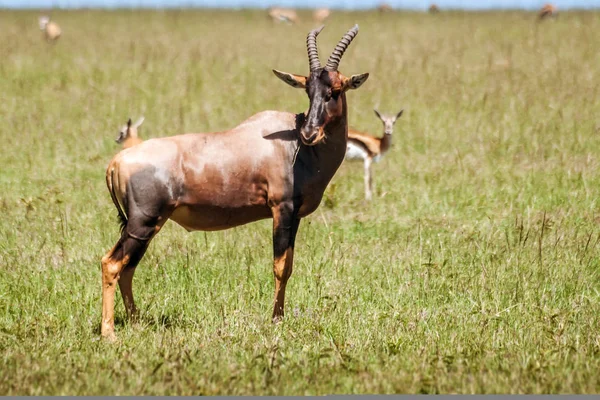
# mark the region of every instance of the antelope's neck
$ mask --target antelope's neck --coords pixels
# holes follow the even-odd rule
[[[305,207],[312,209],[317,207],[328,184],[340,166],[345,156],[346,151],[348,130],[346,99],[343,93],[342,103],[343,111],[340,117],[330,122],[324,127],[326,136],[324,141],[318,145],[312,146],[301,145],[299,150],[295,167],[295,176],[297,184],[297,188],[302,191],[301,195],[305,202],[309,203]]]
[[[380,146],[380,153],[382,154],[388,151],[391,146],[392,142],[392,135],[390,134],[385,134],[385,132],[382,138],[381,137]]]
[[[347,148],[348,129],[347,106],[345,92],[342,95],[342,113],[340,117],[330,122],[324,127],[326,136],[324,143],[315,146],[315,150],[327,172],[331,171],[331,175],[328,179],[326,185],[333,176],[343,161]]]

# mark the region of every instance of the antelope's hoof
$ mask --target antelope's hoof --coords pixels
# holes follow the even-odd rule
[[[274,315],[272,319],[272,323],[274,324],[278,324],[282,322],[283,322],[283,315]]]
[[[128,321],[132,324],[136,324],[140,322],[141,320],[141,318],[139,313],[137,310],[128,315]]]
[[[114,343],[117,341],[117,337],[114,332],[110,332],[112,333],[102,334],[102,340],[108,343]]]
[[[103,340],[109,343],[113,343],[117,341],[117,336],[115,335],[114,328],[103,328],[101,332],[101,336]]]

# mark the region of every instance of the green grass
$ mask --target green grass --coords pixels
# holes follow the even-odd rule
[[[374,169],[376,192],[371,205],[363,202],[362,164],[344,164],[329,187],[321,207],[300,225],[294,273],[288,285],[285,322],[274,326],[270,321],[273,288],[270,220],[227,231],[189,234],[170,222],[155,239],[137,271],[133,286],[142,321],[129,324],[119,295],[116,306],[118,343],[100,341],[100,257],[119,239],[116,213],[104,183],[105,166],[118,149],[113,140],[128,117],[147,117],[140,134],[147,138],[190,132],[228,129],[265,108],[299,112],[307,109],[307,95],[278,81],[270,69],[307,74],[305,35],[313,26],[306,12],[299,26],[272,25],[263,12],[137,11],[53,11],[65,34],[54,47],[42,42],[35,13],[1,11],[0,22],[0,278],[0,394],[296,394],[369,393],[598,393],[600,386],[599,172],[600,56],[596,44],[600,13],[564,13],[556,20],[537,24],[533,13],[444,13],[434,16],[417,13],[335,13],[318,39],[323,60],[345,31],[357,21],[362,29],[339,66],[344,75],[371,72],[370,81],[348,96],[351,126],[380,135],[382,128],[371,110],[375,105],[383,112],[406,111],[396,126],[394,147]]]

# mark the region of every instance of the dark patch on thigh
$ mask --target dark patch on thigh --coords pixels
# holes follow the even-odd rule
[[[173,197],[173,186],[172,182],[165,182],[156,177],[158,168],[151,166],[143,169],[131,175],[127,184],[124,204],[129,219],[126,226],[125,231],[129,236],[144,240],[149,240],[154,234],[157,226],[162,218],[165,218],[172,211],[175,200]]]

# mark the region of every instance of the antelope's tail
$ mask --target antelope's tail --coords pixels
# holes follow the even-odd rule
[[[128,219],[123,210],[119,201],[118,200],[113,183],[115,170],[113,164],[112,166],[112,162],[106,175],[106,180],[107,186],[111,196],[111,198],[118,212],[118,216],[120,224],[120,228],[121,234],[127,224]]]

